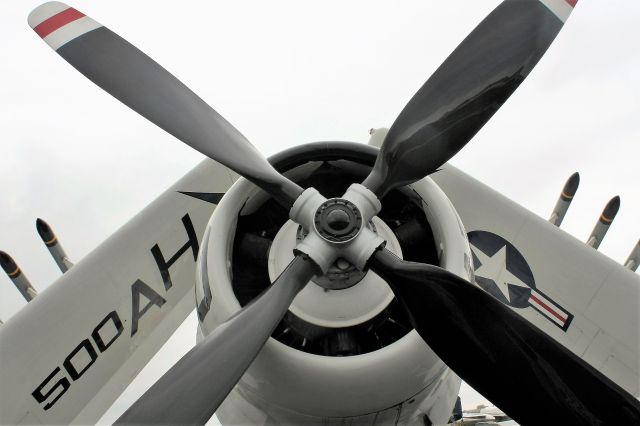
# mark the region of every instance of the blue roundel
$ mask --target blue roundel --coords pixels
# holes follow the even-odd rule
[[[486,231],[473,231],[468,233],[468,237],[472,250],[475,275],[475,282],[486,291],[502,302],[516,308],[525,308],[530,306],[529,301],[531,290],[536,288],[532,271],[523,255],[508,241],[499,235]]]

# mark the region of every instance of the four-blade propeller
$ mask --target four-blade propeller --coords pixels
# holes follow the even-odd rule
[[[455,372],[523,424],[536,420],[522,408],[522,402],[512,397],[512,374],[517,373],[542,393],[539,410],[563,409],[576,424],[611,418],[608,409],[619,406],[620,419],[640,419],[638,402],[542,332],[473,285],[437,267],[400,261],[379,250],[370,259],[371,268],[385,278],[407,307],[421,336]],[[565,0],[505,0],[460,45],[409,102],[391,127],[370,175],[363,183],[380,199],[390,190],[416,181],[437,170],[471,140],[523,81],[555,38],[576,2]],[[231,168],[266,191],[287,208],[291,207],[303,189],[279,173],[261,156],[241,133],[170,73],[121,37],[76,10],[56,1],[39,6],[29,17],[29,24],[54,50],[89,79],[134,110],[196,150]],[[300,254],[266,292],[218,328],[181,359],[121,417],[117,423],[138,424],[153,423],[202,424],[208,420],[251,363],[300,289],[319,271],[315,262]],[[497,381],[496,363],[510,366]],[[584,376],[592,390],[575,389]],[[458,343],[470,349],[458,351]],[[605,395],[599,402],[595,395]]]

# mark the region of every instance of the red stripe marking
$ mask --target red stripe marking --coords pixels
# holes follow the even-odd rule
[[[579,0],[565,0],[570,6],[575,7],[578,1]]]
[[[69,8],[47,19],[34,27],[34,31],[42,38],[43,38],[62,27],[76,20],[85,16],[84,14],[73,8]]]
[[[535,295],[531,294],[530,298],[536,302],[546,310],[558,319],[564,324],[567,320],[561,316],[555,311],[535,296]]]

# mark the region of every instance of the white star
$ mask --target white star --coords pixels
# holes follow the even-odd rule
[[[506,244],[492,256],[490,257],[483,253],[480,249],[473,247],[475,253],[482,265],[475,271],[475,274],[484,278],[490,279],[494,281],[507,300],[510,300],[508,286],[508,284],[526,288],[530,288],[517,277],[507,270],[506,257]]]

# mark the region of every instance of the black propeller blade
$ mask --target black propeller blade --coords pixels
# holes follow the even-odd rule
[[[69,40],[45,39],[57,53],[89,79],[129,107],[196,150],[232,169],[268,192],[288,209],[302,191],[299,186],[277,172],[241,133],[180,81],[145,54],[121,37],[74,9],[60,3],[46,3],[32,12],[28,22],[43,39],[57,26],[75,24],[74,32],[68,35],[59,33],[58,38],[66,36]],[[46,19],[48,9],[60,7],[67,8]],[[83,25],[88,30],[82,33]]]
[[[304,256],[298,256],[265,292],[235,315],[217,328],[182,358],[166,373],[117,420],[116,424],[164,424],[181,425],[206,423],[236,384],[258,353],[288,309],[290,304],[298,293],[319,270],[313,261]]]
[[[539,424],[541,413],[556,424],[579,425],[618,424],[640,424],[640,402],[584,361],[490,295],[463,279],[437,266],[402,261],[387,250],[378,250],[370,261],[370,268],[387,281],[396,295],[405,305],[419,334],[444,362],[464,380],[522,425]]]
[[[418,91],[395,120],[384,141],[372,172],[363,183],[380,198],[391,189],[414,182],[435,171],[463,148],[505,102],[527,76],[546,51],[563,26],[563,21],[538,0],[506,0],[475,28]]]

